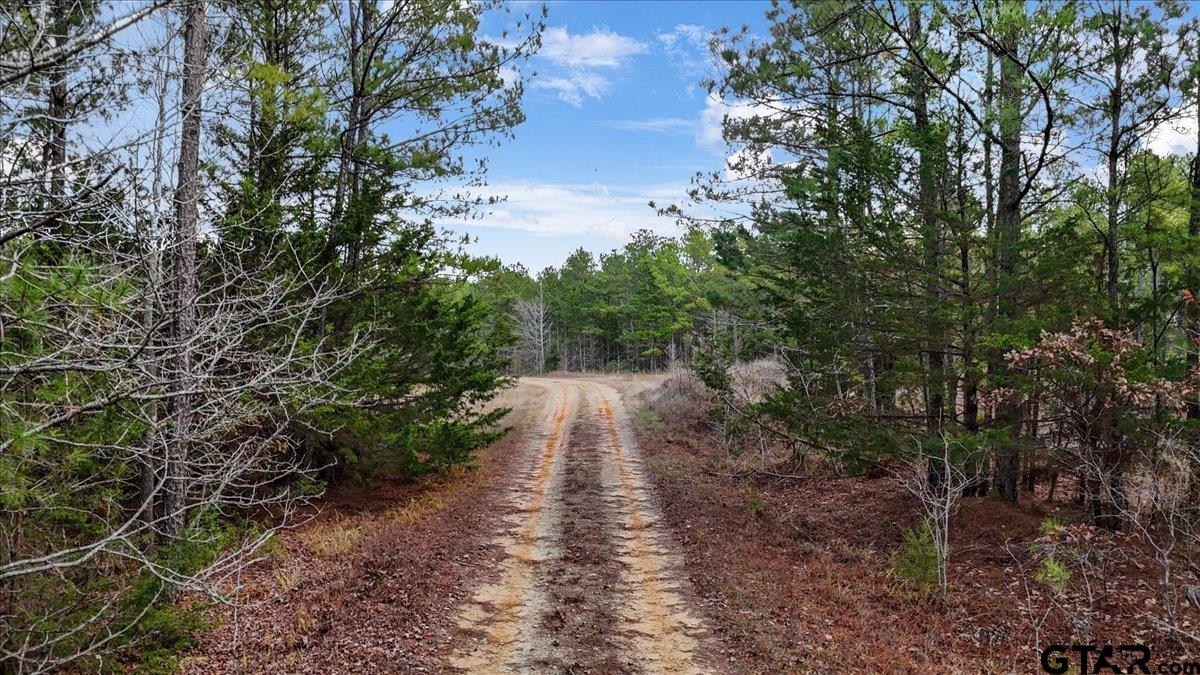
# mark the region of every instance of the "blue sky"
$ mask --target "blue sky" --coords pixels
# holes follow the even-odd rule
[[[477,239],[468,249],[477,254],[497,256],[506,263],[521,263],[535,271],[558,263],[579,246],[600,253],[623,245],[633,231],[645,227],[668,234],[675,232],[672,222],[658,217],[645,203],[679,201],[696,171],[720,170],[725,167],[725,150],[720,140],[720,121],[726,110],[723,102],[711,100],[697,82],[712,69],[706,37],[721,26],[762,28],[768,3],[752,2],[551,2],[541,52],[521,68],[526,80],[525,123],[516,130],[516,137],[491,151],[487,194],[506,194],[509,201],[495,207],[479,222],[446,224]],[[512,6],[513,12],[537,10],[519,5]]]
[[[526,84],[525,110],[528,120],[515,131],[515,138],[490,151],[489,186],[478,194],[508,197],[477,221],[441,224],[475,239],[468,251],[496,257],[506,263],[521,263],[534,272],[559,264],[578,246],[600,254],[622,246],[632,232],[646,227],[667,235],[679,233],[671,220],[659,217],[646,204],[682,201],[696,171],[724,170],[728,151],[719,137],[723,115],[753,115],[754,108],[709,97],[698,82],[713,71],[707,41],[711,33],[723,26],[765,34],[768,2],[743,1],[677,2],[627,0],[623,1],[550,1],[542,50],[520,69]],[[1144,143],[1161,154],[1195,151],[1195,114],[1160,129]],[[512,2],[512,13],[537,13],[540,2]]]

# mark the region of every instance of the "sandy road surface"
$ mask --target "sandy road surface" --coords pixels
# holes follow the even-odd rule
[[[623,672],[682,673],[707,672],[699,653],[706,629],[686,605],[687,594],[667,534],[662,530],[650,496],[626,410],[619,393],[603,381],[574,378],[526,378],[521,385],[545,391],[541,397],[527,397],[541,406],[520,445],[522,471],[510,495],[506,528],[493,542],[506,552],[496,575],[482,582],[457,619],[469,636],[451,658],[452,665],[469,672]]]

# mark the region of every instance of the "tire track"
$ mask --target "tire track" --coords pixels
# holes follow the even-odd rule
[[[543,579],[549,590],[550,603],[544,614],[541,629],[550,640],[553,654],[537,666],[551,672],[579,672],[628,673],[637,672],[637,662],[628,636],[613,628],[622,624],[621,605],[618,594],[622,578],[617,535],[623,525],[614,509],[613,496],[604,480],[606,450],[603,441],[606,430],[600,420],[593,397],[585,396],[571,428],[570,450],[565,453],[560,525],[553,542],[559,554],[547,560]]]
[[[683,583],[675,571],[682,563],[670,552],[669,537],[658,525],[660,517],[655,508],[642,472],[642,463],[630,429],[628,416],[615,389],[599,383],[588,382],[587,386],[598,396],[608,437],[608,455],[616,475],[620,502],[619,511],[624,522],[620,538],[622,551],[621,560],[625,565],[624,583],[626,587],[625,620],[635,636],[634,645],[643,658],[642,669],[652,673],[700,673],[709,671],[698,662],[699,637],[704,631],[703,623],[688,611],[682,592]]]
[[[600,672],[707,673],[698,656],[705,627],[686,608],[684,583],[666,531],[661,530],[623,404],[615,389],[586,379],[537,379],[528,381],[548,390],[543,442],[530,442],[530,472],[520,480],[513,496],[509,530],[496,541],[507,553],[497,582],[482,586],[461,614],[459,625],[475,638],[452,658],[451,665],[467,672]]]
[[[478,630],[482,625],[483,639],[471,652],[457,655],[450,661],[454,667],[471,672],[498,672],[524,669],[528,664],[548,658],[546,641],[539,639],[538,624],[547,604],[545,588],[535,582],[535,567],[550,555],[547,541],[556,525],[557,513],[547,509],[548,496],[560,465],[561,449],[566,443],[569,430],[567,422],[576,398],[575,392],[560,384],[548,381],[544,386],[550,392],[546,408],[555,410],[546,425],[545,438],[534,469],[511,498],[515,512],[508,519],[514,528],[497,542],[506,551],[507,557],[498,582],[479,589],[459,620],[459,626],[469,630]]]

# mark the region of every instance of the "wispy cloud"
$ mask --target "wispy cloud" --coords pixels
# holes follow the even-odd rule
[[[530,81],[533,88],[554,92],[560,100],[576,107],[581,107],[585,98],[601,99],[612,89],[612,81],[607,73],[625,67],[634,56],[648,52],[647,45],[633,38],[621,35],[606,27],[594,27],[589,33],[571,34],[566,27],[550,27],[543,33],[542,47],[537,56],[538,61],[547,67]]]
[[[665,234],[679,234],[673,219],[660,216],[648,206],[651,201],[663,204],[680,199],[686,192],[686,184],[627,187],[612,186],[601,184],[581,184],[518,180],[514,181],[496,181],[489,185],[470,189],[473,195],[486,199],[496,198],[505,200],[488,207],[488,213],[480,219],[447,224],[508,229],[541,236],[586,235],[605,237],[620,243],[638,229],[650,229]]]
[[[727,149],[722,135],[723,125],[726,118],[737,120],[759,117],[768,118],[780,114],[780,110],[769,105],[743,102],[730,102],[714,94],[708,94],[705,107],[701,112],[695,128],[695,139],[697,146],[722,155]]]
[[[676,70],[687,82],[687,90],[689,97],[699,89],[699,83],[701,79],[712,75],[714,71],[714,63],[709,45],[710,31],[703,26],[694,24],[678,24],[670,30],[657,32],[656,37],[661,47]]]
[[[630,57],[647,52],[647,46],[636,39],[621,35],[606,27],[593,28],[589,33],[571,35],[565,27],[549,27],[543,34],[542,50],[538,54],[558,65],[585,68],[615,68],[624,65]]]
[[[579,71],[566,74],[562,76],[540,75],[533,78],[531,84],[533,88],[555,92],[559,99],[575,107],[581,107],[585,96],[596,99],[602,99],[611,89],[611,82],[606,78],[600,75],[584,71]]]
[[[1195,107],[1189,107],[1181,117],[1169,123],[1162,125],[1144,141],[1144,146],[1157,154],[1165,156],[1170,154],[1185,155],[1195,152],[1197,147],[1197,119]]]
[[[607,127],[624,131],[670,134],[686,134],[694,131],[697,125],[697,120],[677,117],[656,117],[642,120],[606,120],[601,123]]]

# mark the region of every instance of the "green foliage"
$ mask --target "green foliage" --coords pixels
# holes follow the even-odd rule
[[[408,479],[469,459],[470,453],[495,439],[503,410],[481,413],[478,408],[508,383],[502,373],[506,364],[501,351],[510,338],[505,326],[491,321],[491,307],[469,291],[465,280],[446,277],[444,241],[430,227],[398,231],[386,257],[392,278],[378,279],[352,302],[343,303],[330,312],[330,339],[350,334],[342,326],[361,326],[372,331],[376,346],[347,368],[340,385],[371,402],[351,409],[340,407],[326,410],[315,420],[320,428],[339,429],[332,437],[313,438],[311,447],[322,455],[342,462],[342,475],[363,474],[384,467]]]
[[[1044,557],[1038,570],[1035,574],[1035,579],[1060,593],[1064,592],[1071,577],[1070,570],[1053,555]]]
[[[1061,518],[1051,516],[1043,519],[1039,525],[1039,530],[1043,536],[1051,534],[1065,525]]]
[[[730,32],[718,52],[725,67],[711,94],[765,112],[727,116],[722,130],[741,181],[716,174],[693,191],[708,206],[747,214],[714,224],[707,211],[689,221],[711,235],[711,254],[731,289],[714,304],[760,330],[735,344],[726,338],[706,341],[692,362],[701,378],[716,391],[729,392],[731,368],[756,350],[786,362],[791,379],[788,388],[745,412],[807,442],[852,471],[872,470],[903,449],[907,436],[976,435],[975,446],[999,457],[1031,456],[1036,447],[1013,421],[1026,414],[1017,402],[998,405],[1001,391],[1023,401],[1034,396],[1018,368],[1005,358],[1093,316],[1131,330],[1141,343],[1134,380],[1184,379],[1191,337],[1179,330],[1180,288],[1197,288],[1195,192],[1183,157],[1160,157],[1147,149],[1143,132],[1165,123],[1158,111],[1175,110],[1174,85],[1193,86],[1178,59],[1164,58],[1185,36],[1182,6],[1169,2],[1157,11],[1136,3],[966,5],[941,2],[862,7],[833,1],[781,4],[769,10],[767,35]],[[1075,175],[1055,150],[1037,161],[1019,139],[1075,135],[1099,165],[1112,158],[1111,176]],[[1134,426],[1120,429],[1121,438],[1148,442],[1148,435]],[[1121,91],[1093,84],[1114,82],[1113,72],[1123,73]],[[1063,452],[1041,451],[1046,459],[1064,457]],[[1002,462],[1006,477],[1018,464]]]
[[[766,508],[766,504],[761,494],[753,493],[747,497],[747,505],[753,517],[760,520],[765,519]]]
[[[931,596],[937,592],[939,583],[938,567],[939,561],[932,528],[927,521],[915,528],[906,528],[902,531],[904,542],[902,547],[894,556],[892,562],[892,570],[898,577],[911,584],[925,594]]]
[[[692,361],[695,343],[713,334],[710,319],[715,315],[716,295],[728,291],[728,283],[711,255],[711,240],[698,230],[678,239],[669,239],[641,230],[622,248],[597,258],[583,249],[573,252],[559,268],[548,268],[533,278],[521,267],[499,268],[473,284],[474,291],[494,309],[506,331],[516,330],[512,317],[517,302],[544,301],[551,338],[542,369],[607,370],[658,369]],[[539,370],[526,362],[525,369]]]
[[[503,411],[481,412],[483,405],[508,383],[502,374],[512,330],[470,286],[471,280],[497,273],[496,262],[464,255],[460,241],[435,227],[436,220],[469,217],[477,204],[429,196],[438,181],[469,182],[482,174],[457,154],[468,145],[491,142],[523,120],[517,87],[505,87],[499,68],[536,46],[538,23],[518,47],[499,47],[476,36],[483,13],[507,14],[494,2],[447,10],[439,3],[417,3],[397,8],[405,16],[396,22],[373,3],[350,7],[361,24],[376,26],[364,43],[334,59],[332,84],[310,67],[309,60],[330,58],[338,41],[352,38],[336,31],[312,31],[313,24],[331,25],[322,2],[302,0],[286,4],[253,1],[237,7],[242,20],[235,25],[232,53],[245,69],[251,125],[219,129],[242,174],[224,184],[227,203],[222,243],[230,254],[256,259],[282,243],[300,253],[272,264],[297,267],[277,271],[322,279],[343,289],[343,298],[327,309],[309,343],[341,348],[362,341],[370,346],[345,368],[336,384],[344,394],[345,405],[324,407],[304,421],[310,429],[296,431],[317,464],[337,463],[326,477],[363,476],[384,467],[407,479],[469,460],[471,452],[496,438]],[[386,122],[413,113],[420,132],[410,139],[391,137],[382,130]],[[415,79],[426,83],[415,93],[410,85]]]

